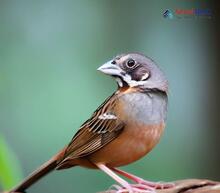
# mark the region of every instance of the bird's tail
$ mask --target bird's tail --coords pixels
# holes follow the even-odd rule
[[[62,156],[64,151],[63,150],[46,162],[33,172],[17,186],[11,190],[10,189],[9,193],[20,192],[24,193],[26,189],[27,189],[41,178],[46,175],[50,172],[54,170],[56,168],[58,160]]]

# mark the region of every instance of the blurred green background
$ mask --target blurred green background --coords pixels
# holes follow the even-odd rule
[[[37,0],[0,0],[0,134],[2,139],[0,156],[0,177],[7,178],[0,182],[0,189],[11,187],[67,144],[78,128],[104,100],[108,96],[116,89],[116,84],[112,79],[97,72],[97,67],[118,54],[130,51],[142,52],[155,60],[165,72],[170,82],[168,122],[164,135],[159,145],[148,156],[133,164],[123,168],[149,180],[160,181],[166,181],[187,178],[207,178],[220,180],[219,164],[220,160],[220,149],[219,99],[219,50],[219,34],[217,8],[213,2],[207,1],[185,1],[143,0],[135,1],[129,0],[109,1]],[[92,193],[106,189],[114,183],[112,179],[103,173],[98,171],[81,168],[72,169],[53,172],[31,188],[29,192],[37,193],[41,192]],[[210,8],[213,12],[211,18],[196,17],[192,18],[171,19],[163,18],[162,13],[167,9],[174,10],[178,8],[182,9],[199,8]]]

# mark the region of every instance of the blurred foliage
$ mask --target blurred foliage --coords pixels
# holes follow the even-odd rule
[[[22,174],[19,162],[14,154],[8,146],[6,142],[3,137],[3,136],[0,135],[0,184],[3,188],[5,190],[9,190],[7,189],[11,188],[20,181],[21,181],[22,177]]]

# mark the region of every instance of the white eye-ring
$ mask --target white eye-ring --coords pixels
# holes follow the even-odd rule
[[[141,78],[141,81],[147,80],[148,79],[150,74],[148,73],[150,72],[146,72]]]

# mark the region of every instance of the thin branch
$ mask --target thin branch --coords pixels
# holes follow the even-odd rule
[[[188,179],[184,180],[181,180],[173,182],[170,182],[175,184],[176,185],[172,188],[159,190],[159,189],[154,191],[157,193],[220,193],[220,182],[213,181],[209,180],[197,179]],[[101,192],[99,193],[116,193],[116,191],[114,190],[110,190]],[[126,193],[128,192],[123,192]]]

